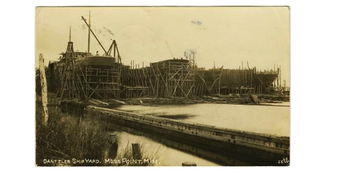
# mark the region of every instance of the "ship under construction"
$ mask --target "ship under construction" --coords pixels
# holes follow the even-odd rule
[[[281,78],[281,68],[259,71],[254,67],[250,68],[248,61],[245,69],[242,63],[239,69],[224,69],[223,67],[206,70],[205,68],[198,68],[195,61],[196,54],[194,52],[186,53],[182,58],[174,58],[152,63],[148,66],[142,65],[135,65],[133,61],[128,65],[123,64],[122,60],[118,47],[117,42],[113,40],[107,50],[102,44],[91,28],[90,13],[89,19],[81,18],[88,28],[88,48],[87,52],[79,52],[74,50],[73,42],[71,40],[71,32],[69,32],[69,39],[66,51],[61,53],[58,61],[50,62],[48,66],[48,91],[55,93],[61,99],[77,99],[82,100],[99,99],[103,100],[108,99],[117,99],[149,97],[155,98],[164,97],[179,97],[190,98],[207,95],[221,94],[225,95],[234,94],[265,94],[274,92],[282,87]],[[102,55],[90,53],[90,39],[91,35],[96,39],[103,51]]]

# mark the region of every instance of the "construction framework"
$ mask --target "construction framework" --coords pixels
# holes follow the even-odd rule
[[[133,61],[131,61],[131,66],[123,66],[122,75],[122,86],[123,88],[121,92],[121,97],[124,98],[139,98],[145,96],[150,95],[149,88],[153,86],[149,86],[153,83],[151,81],[150,83],[149,72],[150,69],[143,66],[141,67],[143,68],[138,68],[140,67],[139,65],[135,67],[134,66]]]
[[[49,63],[48,78],[49,83],[48,87],[50,92],[56,92],[59,99],[77,99],[81,100],[102,99],[137,98],[149,96],[153,98],[164,97],[178,97],[191,98],[195,96],[211,95],[216,94],[260,94],[269,93],[277,88],[281,89],[281,67],[271,70],[257,71],[256,67],[250,68],[247,61],[247,68],[243,68],[243,61],[239,69],[233,69],[215,68],[215,61],[213,69],[206,70],[203,68],[198,68],[195,63],[195,51],[184,55],[185,58],[174,58],[152,63],[148,66],[136,64],[132,60],[129,66],[123,64],[115,39],[106,50],[91,28],[90,13],[88,22],[83,16],[82,19],[88,28],[88,52],[75,52],[71,38],[71,30],[69,30],[69,41],[67,47],[66,52],[62,53],[58,61]],[[103,50],[102,56],[97,53],[94,55],[90,53],[90,37],[91,33]]]
[[[58,61],[49,63],[49,79],[50,83],[49,90],[52,92],[56,92],[58,97],[63,100],[79,99],[80,100],[89,100],[94,98],[103,99],[114,98],[118,99],[120,94],[122,63],[116,41],[113,40],[108,50],[106,50],[98,39],[95,33],[91,30],[90,15],[89,13],[89,24],[83,16],[83,20],[88,27],[88,52],[75,52],[71,38],[71,28],[69,31],[69,41],[67,47],[66,52],[62,53]],[[90,34],[91,32],[104,51],[104,53],[101,57],[97,52],[94,56],[90,52]]]
[[[120,79],[122,67],[122,63],[115,62],[115,57],[103,56],[93,56],[88,53],[82,52],[74,52],[73,47],[73,42],[69,42],[66,53],[63,53],[60,61],[51,63],[49,64],[50,80],[50,90],[57,92],[57,96],[62,99],[75,99],[88,100],[91,98],[105,99],[110,98],[119,98],[120,86]]]
[[[215,68],[207,70],[203,69],[197,69],[196,74],[196,88],[195,93],[197,96],[219,94],[261,94],[268,93],[270,88],[271,89],[281,86],[279,78],[280,72],[280,67],[276,70],[271,70],[257,71],[256,67],[245,69],[225,69],[221,68]]]
[[[153,87],[153,95],[156,97],[192,97],[194,94],[195,79],[194,72],[194,67],[190,61],[185,59],[171,59],[149,64],[152,72],[151,77],[152,82],[156,82],[156,88]]]

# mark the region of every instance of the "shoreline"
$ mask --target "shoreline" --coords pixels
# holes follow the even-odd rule
[[[137,98],[123,99],[118,102],[114,101],[107,101],[108,106],[131,105],[153,106],[174,105],[200,104],[224,104],[245,105],[268,106],[285,107],[290,107],[290,104],[283,105],[282,103],[286,102],[290,102],[289,100],[289,96],[285,96],[281,95],[280,96],[272,95],[246,95],[238,97],[236,96],[229,96],[218,95],[214,96],[208,96],[189,98],[171,97],[173,98],[146,98],[148,97],[141,98]]]

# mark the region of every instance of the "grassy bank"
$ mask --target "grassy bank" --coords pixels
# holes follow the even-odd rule
[[[127,165],[131,166],[135,165],[142,166],[150,166],[155,164],[153,162],[138,164],[129,163],[127,164],[123,162],[119,164],[106,162],[107,159],[120,159],[133,160],[132,150],[130,145],[118,151],[118,140],[114,139],[111,139],[102,123],[93,119],[84,119],[82,120],[78,117],[63,113],[60,112],[58,108],[52,107],[49,108],[49,120],[47,126],[42,125],[42,108],[40,103],[37,103],[36,108],[36,162],[37,166],[116,166],[122,166]],[[140,148],[142,155],[139,159],[147,159],[148,156],[154,159],[155,155],[147,155],[141,144]]]
[[[38,166],[47,166],[60,165],[59,163],[51,164],[45,164],[43,159],[50,160],[73,160],[71,159],[81,160],[86,158],[91,159],[97,159],[102,160],[104,157],[104,150],[110,146],[109,140],[105,132],[96,121],[89,120],[85,120],[80,123],[78,119],[67,114],[56,113],[52,112],[54,109],[49,110],[49,119],[47,128],[41,124],[42,114],[40,105],[37,105],[36,110],[36,162]],[[79,165],[93,165],[83,163]]]

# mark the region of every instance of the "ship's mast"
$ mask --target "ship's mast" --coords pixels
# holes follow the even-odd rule
[[[89,22],[88,29],[89,27],[88,34],[88,53],[90,53],[90,35],[91,21],[91,14],[89,10]]]
[[[81,16],[83,20],[88,27],[89,30],[88,35],[88,53],[90,53],[90,32],[91,32],[103,50],[106,56],[110,56],[113,48],[114,51],[113,55],[116,59],[116,51],[118,55],[117,60],[118,63],[121,63],[121,59],[119,51],[115,40],[113,40],[111,45],[107,52],[106,50],[95,34],[91,29],[91,14],[89,10],[89,19],[88,23],[87,20],[82,16]]]
[[[71,27],[70,25],[69,32],[69,42],[71,42]]]
[[[73,51],[74,53],[73,42],[71,40],[71,27],[70,25],[69,32],[69,40],[66,51],[66,59],[68,57],[72,57]]]
[[[91,27],[89,23],[88,25],[88,23],[84,17],[82,15],[82,18],[85,23],[89,28],[89,32],[90,30],[89,34],[91,32],[101,47],[106,55],[108,55],[107,52],[100,41],[98,39],[94,32],[91,30]],[[90,45],[89,42],[88,45]]]

